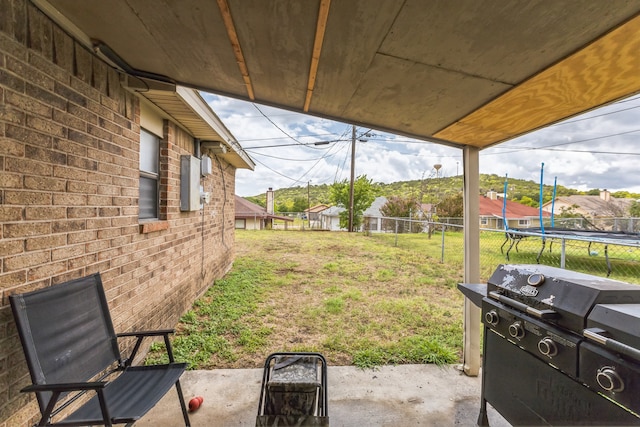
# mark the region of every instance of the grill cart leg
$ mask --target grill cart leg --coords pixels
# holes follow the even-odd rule
[[[487,402],[484,395],[486,374],[486,370],[483,366],[482,371],[481,396],[480,413],[477,421],[477,425],[481,427],[488,427],[489,425],[488,417],[487,412]],[[486,342],[487,337],[486,336],[487,332],[487,328],[483,326],[483,342]],[[483,361],[487,360],[486,359],[486,346],[483,346]]]

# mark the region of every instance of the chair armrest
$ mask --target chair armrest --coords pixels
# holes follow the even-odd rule
[[[108,383],[103,381],[96,381],[94,382],[58,383],[42,384],[37,384],[28,386],[22,389],[21,392],[47,392],[52,394],[47,401],[44,409],[41,413],[42,416],[39,425],[46,425],[42,422],[50,419],[52,415],[58,413],[74,401],[80,396],[90,391],[94,391],[97,395],[99,400],[105,426],[109,421],[108,413],[106,406],[103,390]],[[61,394],[75,391],[79,392],[75,397],[63,404],[56,409],[58,405],[58,401]]]
[[[66,383],[60,383],[38,384],[28,386],[22,389],[21,392],[67,392],[71,391],[94,390],[103,389],[108,383],[103,381],[98,381],[96,382],[88,382]]]
[[[124,368],[131,366],[136,355],[141,345],[142,341],[145,337],[159,336],[163,336],[165,345],[170,363],[174,363],[175,362],[171,345],[169,338],[169,334],[175,333],[175,329],[160,329],[162,330],[144,331],[138,331],[119,333],[115,336],[119,338],[124,337],[136,337],[137,340],[129,357],[121,361],[121,366],[126,367]]]
[[[142,331],[138,331],[119,333],[115,335],[118,337],[131,337],[135,336],[136,337],[157,336],[175,333],[175,329],[161,329],[163,330]]]

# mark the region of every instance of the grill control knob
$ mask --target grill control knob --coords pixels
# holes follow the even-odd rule
[[[523,326],[521,321],[517,321],[515,322],[509,326],[508,331],[509,329],[509,334],[514,338],[520,339],[524,337],[525,333]]]
[[[495,327],[499,322],[499,316],[496,310],[491,310],[485,314],[485,322]]]
[[[596,377],[596,382],[605,390],[611,392],[620,392],[624,390],[624,383],[622,379],[614,369],[610,367],[603,367],[598,370]]]
[[[546,356],[551,357],[556,356],[558,352],[558,349],[555,342],[549,337],[546,337],[539,341],[538,346],[540,353]]]

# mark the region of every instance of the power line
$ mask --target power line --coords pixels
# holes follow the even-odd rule
[[[294,186],[298,183],[301,182],[304,177],[313,170],[318,163],[322,160],[334,155],[338,153],[331,154],[330,152],[334,145],[328,149],[326,154],[319,158],[314,160],[317,162],[309,168],[300,178],[296,179],[286,175],[268,166],[263,162],[259,160],[254,158],[255,161],[270,171],[280,176],[293,182],[294,183],[288,187],[290,188]],[[269,157],[275,157],[273,156],[266,156]]]
[[[617,110],[597,115],[565,121],[563,122],[554,124],[549,126],[550,127],[554,127],[563,125],[568,124],[576,123],[577,122],[589,120],[610,115],[622,112],[640,108],[640,105],[636,106],[635,106],[619,110]]]
[[[557,152],[578,153],[589,153],[593,154],[614,155],[640,156],[640,153],[628,152],[601,151],[589,150],[568,149],[546,148],[542,148],[529,147],[522,149],[516,149],[509,151],[497,153],[487,153],[483,156],[501,155],[515,153],[525,151],[553,151]]]
[[[320,161],[328,157],[329,157],[329,152],[336,146],[331,146],[333,147],[330,147],[326,154],[319,159],[318,159],[316,163],[309,168],[294,184],[302,181],[303,178],[315,168]],[[338,154],[336,153],[335,153],[331,155]]]
[[[254,159],[255,161],[263,166],[272,172],[280,176],[292,181],[295,179],[283,174],[276,170],[268,166],[264,163],[257,159]]]
[[[307,161],[314,161],[319,160],[323,158],[330,157],[338,153],[335,153],[330,156],[324,156],[317,158],[307,159],[291,158],[287,158],[256,152],[252,150],[247,150],[250,151],[252,155],[254,155],[272,158],[279,160],[292,161],[302,162]]]
[[[328,145],[335,142],[339,142],[341,140],[331,140],[329,141],[319,141],[308,143],[301,143],[299,142],[295,144],[279,144],[267,146],[260,146],[244,147],[245,150],[261,149],[268,148],[276,148],[290,146],[303,146],[316,149],[321,148],[316,146]]]
[[[552,147],[555,147],[574,144],[594,141],[628,134],[640,132],[640,129],[636,129],[629,131],[623,132],[580,140],[558,143],[537,147],[523,146],[525,147],[505,147],[504,145],[500,146],[492,147],[492,149],[498,150],[502,149],[511,150],[494,154],[506,154],[514,152],[525,151],[539,150],[577,152],[594,152],[591,150],[553,150]],[[600,153],[613,154],[628,154],[626,153],[621,153],[610,151],[606,152],[602,152]],[[492,155],[492,153],[488,153],[487,155]]]
[[[237,141],[240,142],[251,142],[257,141],[278,140],[284,140],[289,138],[283,137],[271,137],[269,138],[264,138],[242,139]],[[323,134],[318,134],[300,135],[303,137],[324,137],[338,135],[335,133],[325,133]]]
[[[275,127],[279,130],[285,135],[292,140],[296,142],[301,145],[305,145],[304,144],[289,134],[281,128],[263,112],[262,111],[255,103],[251,104],[259,111],[261,115],[265,118]]]
[[[350,144],[345,143],[343,148],[345,148],[345,157],[344,157],[341,168],[339,162],[336,168],[336,172],[334,176],[334,182],[337,182],[338,173],[345,170],[346,166],[346,163],[349,156],[349,150],[346,149],[349,145]],[[349,127],[345,128],[345,129],[342,134],[341,137],[346,137],[348,133],[351,129],[350,125]]]
[[[621,132],[613,134],[596,137],[584,139],[582,140],[572,141],[547,145],[541,147],[539,148],[558,147],[556,146],[570,145],[578,143],[594,141],[596,140],[620,136],[632,133],[640,132],[640,128],[635,130]]]

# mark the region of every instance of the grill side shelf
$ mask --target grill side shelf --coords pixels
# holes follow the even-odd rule
[[[475,305],[480,308],[482,303],[482,298],[487,296],[487,283],[459,283],[458,288],[463,294],[466,297]]]

